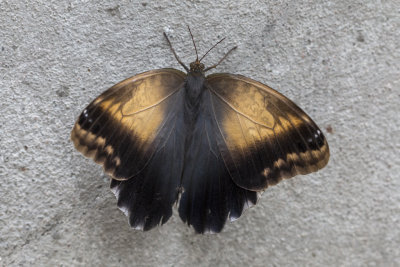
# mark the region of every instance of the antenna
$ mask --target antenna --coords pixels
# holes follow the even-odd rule
[[[204,57],[201,57],[200,61],[214,48],[225,39],[225,37],[223,38],[219,41],[212,47],[202,56]]]
[[[196,45],[192,34],[189,26],[187,24],[188,29],[192,39],[196,54],[196,61],[198,61],[198,54]]]
[[[179,64],[182,65],[183,68],[188,72],[189,72],[189,70],[187,66],[182,62],[176,53],[166,33],[164,32],[163,34],[167,41],[170,47],[170,48]]]
[[[204,72],[208,71],[209,70],[217,67],[231,52],[237,48],[237,46],[234,47],[227,52],[216,64],[209,67],[204,70]]]

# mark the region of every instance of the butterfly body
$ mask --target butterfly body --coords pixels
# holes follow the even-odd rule
[[[279,93],[265,85],[240,75],[226,74],[213,74],[206,77],[204,66],[197,58],[187,69],[187,74],[175,69],[160,69],[139,74],[117,84],[106,91],[97,98],[83,111],[72,130],[71,137],[77,149],[103,166],[106,172],[112,176],[111,187],[118,200],[118,205],[129,218],[131,226],[138,229],[147,230],[164,223],[171,217],[173,204],[178,203],[179,217],[199,233],[210,232],[220,232],[228,219],[232,221],[240,217],[244,210],[256,203],[258,193],[286,178],[315,171],[325,166],[329,158],[329,150],[325,137],[313,121],[295,104]]]
[[[204,73],[200,73],[194,72],[196,73],[189,73],[186,77],[184,87],[185,97],[184,101],[186,118],[188,123],[190,123],[196,120],[201,102],[201,98],[204,91],[206,90]]]

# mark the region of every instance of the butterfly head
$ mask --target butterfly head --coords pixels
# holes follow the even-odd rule
[[[193,73],[204,73],[204,71],[205,67],[203,63],[201,63],[197,58],[195,62],[190,63],[190,72]]]

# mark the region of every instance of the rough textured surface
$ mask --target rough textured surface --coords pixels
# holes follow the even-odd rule
[[[0,266],[20,265],[81,266],[160,265],[263,265],[400,266],[400,119],[400,5],[398,0],[382,1],[250,1],[89,1],[22,1],[2,0],[0,4],[0,177]],[[331,148],[331,160],[326,168],[317,173],[285,181],[265,192],[257,205],[236,222],[227,225],[220,235],[196,235],[175,216],[164,226],[145,233],[130,229],[125,216],[118,210],[106,176],[100,167],[74,150],[68,136],[75,120],[89,101],[116,82],[140,72],[161,67],[179,67],[161,34],[166,30],[184,62],[193,61],[194,53],[185,24],[191,25],[201,54],[224,35],[228,39],[203,61],[210,65],[235,44],[240,47],[216,71],[239,73],[268,84],[294,100],[324,129]]]

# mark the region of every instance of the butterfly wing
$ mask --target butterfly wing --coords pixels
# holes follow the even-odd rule
[[[218,130],[223,138],[217,143],[226,166],[233,180],[238,186],[250,190],[262,190],[277,183],[284,178],[289,178],[299,174],[306,174],[322,168],[327,164],[329,157],[329,149],[326,139],[315,123],[297,105],[281,94],[265,85],[240,75],[224,74],[212,74],[207,77],[207,83],[212,96],[211,100],[214,118]]]
[[[96,162],[102,164],[106,172],[112,176],[111,186],[118,199],[118,206],[128,215],[130,223],[133,227],[146,230],[168,220],[172,213],[172,205],[176,200],[183,164],[185,131],[182,112],[183,102],[182,86],[186,75],[182,72],[172,69],[161,69],[140,74],[119,83],[107,90],[92,102],[81,114],[72,131],[71,136],[76,148],[86,156],[93,158]]]

